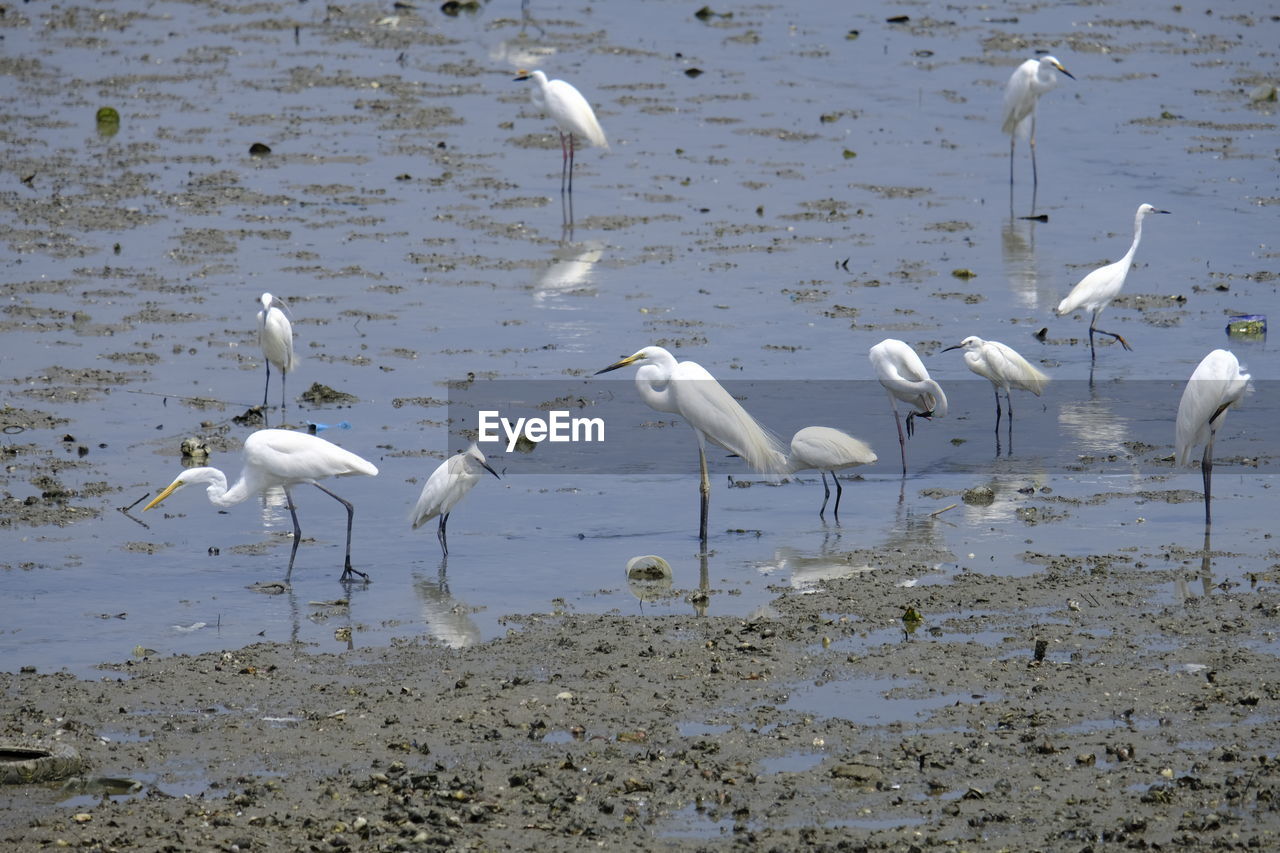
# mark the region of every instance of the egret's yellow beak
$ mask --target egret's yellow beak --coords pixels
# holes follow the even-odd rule
[[[1074,76],[1060,63],[1056,63],[1056,66],[1059,71],[1068,77],[1074,80]]]
[[[528,71],[522,69],[517,71],[517,76],[513,78],[516,81],[523,81],[529,79],[531,75]]]
[[[167,487],[149,503],[143,509],[144,512],[153,508],[160,504],[175,491],[179,488],[184,485],[182,479],[178,478]]]
[[[641,359],[642,357],[638,352],[621,360],[611,365],[596,372],[597,375],[628,366]]]

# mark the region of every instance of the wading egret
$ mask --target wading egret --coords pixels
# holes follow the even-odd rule
[[[847,468],[874,463],[878,457],[866,443],[839,430],[827,427],[811,426],[797,431],[791,440],[786,473],[791,474],[802,470],[815,469],[821,471],[824,490],[824,498],[819,514],[823,518],[830,492],[826,479],[826,473],[830,472],[836,485],[837,495],[833,515],[837,520],[842,494],[842,488],[836,472]]]
[[[1004,107],[1002,131],[1011,136],[1010,153],[1010,185],[1014,183],[1014,150],[1018,136],[1027,137],[1029,132],[1031,157],[1033,169],[1033,186],[1038,184],[1035,153],[1036,149],[1035,125],[1038,100],[1042,95],[1056,87],[1059,73],[1075,79],[1054,56],[1044,56],[1038,60],[1029,58],[1016,68],[1007,82],[1004,97]]]
[[[317,480],[353,475],[377,476],[377,467],[359,456],[321,438],[304,433],[278,429],[262,429],[250,435],[243,444],[243,471],[235,484],[228,488],[226,475],[218,468],[200,467],[185,470],[143,509],[151,510],[184,486],[206,483],[208,500],[217,507],[229,507],[276,486],[283,487],[292,520],[294,537],[285,582],[289,581],[301,537],[301,532],[290,488],[299,484],[311,484],[344,505],[347,512],[346,550],[342,580],[356,573],[367,580],[368,575],[353,568],[351,561],[351,538],[354,509],[352,504],[320,484]]]
[[[281,299],[268,292],[259,297],[263,309],[257,313],[258,339],[266,364],[266,380],[263,407],[267,408],[267,399],[272,364],[276,365],[279,372],[282,392],[282,411],[287,405],[287,397],[285,388],[286,374],[295,368],[292,327],[290,321],[282,309],[287,307]]]
[[[495,478],[499,477],[476,444],[472,443],[466,451],[454,455],[442,462],[433,472],[426,482],[410,516],[412,527],[416,529],[432,519],[439,517],[437,536],[444,556],[448,555],[446,527],[451,511],[469,492],[480,478],[481,470],[490,472]]]
[[[1203,443],[1202,469],[1206,527],[1211,523],[1211,491],[1212,451],[1216,430],[1224,420],[1228,408],[1242,398],[1248,387],[1250,377],[1242,368],[1236,356],[1227,350],[1217,349],[1208,354],[1194,370],[1182,394],[1176,418],[1176,465],[1187,465],[1194,447]]]
[[[880,383],[888,392],[899,438],[903,477],[907,472],[905,446],[906,442],[895,402],[900,400],[913,407],[906,418],[906,437],[913,435],[915,417],[944,417],[947,411],[947,398],[938,383],[930,378],[928,371],[915,351],[900,339],[886,339],[870,348],[869,357]]]
[[[1049,377],[1031,364],[1012,348],[998,341],[987,341],[975,336],[968,336],[959,344],[945,348],[943,352],[959,349],[964,349],[964,361],[972,372],[987,379],[992,383],[996,402],[996,427],[997,433],[1001,415],[1000,392],[1004,392],[1008,407],[1008,416],[1011,424],[1013,413],[1010,393],[1012,389],[1026,390],[1039,397]]]
[[[514,79],[518,81],[531,80],[533,84],[531,99],[534,105],[548,116],[558,128],[562,149],[562,176],[561,193],[572,191],[572,174],[576,140],[582,140],[590,147],[608,148],[607,139],[589,103],[577,89],[563,80],[548,80],[543,70],[519,71]]]
[[[1167,210],[1158,209],[1145,203],[1138,206],[1135,217],[1133,241],[1127,253],[1119,260],[1092,271],[1076,284],[1066,297],[1057,305],[1056,314],[1061,316],[1082,308],[1092,313],[1089,334],[1091,353],[1091,361],[1095,359],[1094,338],[1095,333],[1107,335],[1115,339],[1127,350],[1133,349],[1121,335],[1096,328],[1096,322],[1100,314],[1119,294],[1125,282],[1141,239],[1143,220],[1149,214],[1169,214]]]
[[[744,459],[757,473],[786,474],[787,460],[777,439],[756,421],[718,382],[706,369],[692,361],[679,362],[663,347],[648,346],[628,357],[598,371],[597,375],[642,362],[634,380],[643,401],[656,411],[681,415],[694,430],[698,440],[700,475],[700,542],[706,548],[710,492],[706,458],[707,440]]]

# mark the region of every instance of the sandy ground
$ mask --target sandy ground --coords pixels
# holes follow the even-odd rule
[[[7,849],[293,849],[524,848],[689,849],[735,845],[784,849],[1276,849],[1280,836],[1274,641],[1280,602],[1270,580],[1152,606],[1154,590],[1195,574],[1197,554],[1161,567],[1121,554],[1077,562],[1046,559],[1044,573],[1022,580],[961,573],[946,584],[903,587],[883,571],[830,582],[813,594],[785,593],[757,619],[558,614],[513,619],[509,637],[462,650],[418,643],[332,655],[268,643],[222,654],[141,661],[92,683],[60,675],[4,675],[4,736],[73,743],[96,775],[148,780],[142,795],[93,798],[71,788],[29,786],[4,789],[0,834]],[[882,719],[823,717],[806,712],[804,698],[828,684],[881,693]],[[933,554],[901,552],[890,556],[900,572],[927,571]],[[899,617],[909,605],[924,618],[910,633]],[[185,784],[201,791],[192,797],[161,792]]]

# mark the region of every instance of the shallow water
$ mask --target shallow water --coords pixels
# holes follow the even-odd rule
[[[429,633],[450,644],[475,642],[521,624],[509,616],[558,609],[693,613],[689,593],[705,586],[708,612],[748,615],[815,572],[878,569],[875,553],[926,546],[940,572],[1034,573],[1037,554],[1120,553],[1199,566],[1202,527],[1198,472],[1167,465],[1180,386],[1206,351],[1230,345],[1259,385],[1218,434],[1213,579],[1239,581],[1271,564],[1275,347],[1225,338],[1227,315],[1265,312],[1274,301],[1275,103],[1251,103],[1248,92],[1273,76],[1277,24],[1268,15],[1172,10],[1167,4],[1027,5],[997,17],[983,4],[911,7],[905,26],[834,2],[758,5],[700,23],[682,3],[561,5],[534,1],[524,23],[514,2],[451,19],[431,7],[388,17],[385,7],[102,5],[11,10],[2,23],[8,48],[3,192],[6,463],[0,580],[2,665],[94,675],[93,665],[149,649],[164,655],[294,639],[332,650]],[[445,434],[450,380],[555,381],[575,393],[632,393],[627,371],[592,380],[593,372],[652,342],[701,363],[718,376],[790,389],[754,412],[782,436],[812,422],[841,427],[871,442],[881,459],[846,487],[841,525],[817,518],[818,478],[775,487],[713,453],[712,553],[703,572],[696,554],[696,454],[689,430],[675,426],[662,464],[619,475],[536,469],[526,455],[489,453],[505,479],[483,481],[453,515],[447,567],[430,528],[411,533],[405,519],[425,477],[456,443]],[[245,587],[283,577],[291,526],[283,505],[254,499],[221,515],[198,494],[182,493],[146,516],[116,512],[174,479],[183,437],[210,435],[215,465],[238,469],[234,451],[250,430],[229,420],[261,399],[263,375],[253,330],[257,296],[266,289],[290,302],[302,364],[289,378],[290,423],[349,421],[324,435],[379,464],[382,474],[333,486],[357,506],[354,558],[373,584],[340,586],[342,508],[314,490],[296,490],[304,535],[290,593],[266,596]],[[582,152],[575,182],[575,229],[563,232],[556,141],[511,72],[532,64],[576,83],[596,106],[613,148]],[[903,483],[884,394],[875,391],[865,351],[886,336],[914,344],[953,399],[949,417],[919,426]],[[1029,167],[1021,144],[1012,210],[998,103],[1008,71],[1037,47],[1051,49],[1076,76],[1045,97],[1040,116],[1038,222],[1030,221]],[[994,457],[990,388],[942,349],[970,333],[1009,342],[1055,377],[1043,400],[1018,396],[1012,456]],[[1091,387],[1085,317],[1055,318],[1051,309],[1077,279],[1129,246],[1134,208],[1144,200],[1175,213],[1149,220],[1125,293],[1100,324],[1127,336],[1135,352],[1101,346]],[[663,554],[676,569],[672,593],[641,603],[622,577],[627,558]],[[611,420],[610,453],[655,455],[651,435],[627,415]],[[295,398],[315,381],[359,397],[350,408],[304,408]],[[992,482],[997,496],[988,507],[962,503],[960,491]],[[120,110],[120,131],[105,136],[93,120],[100,105]]]

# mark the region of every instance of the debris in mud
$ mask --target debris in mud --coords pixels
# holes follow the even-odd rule
[[[338,391],[318,382],[313,384],[299,397],[305,402],[319,406],[327,405],[336,406],[351,405],[358,402],[358,398],[354,395]]]
[[[102,107],[97,110],[95,118],[96,125],[99,135],[105,138],[109,138],[114,136],[119,132],[121,119],[117,110],[112,107]]]
[[[265,418],[262,406],[252,406],[240,415],[233,416],[232,421],[236,424],[242,426],[258,427],[265,426]]]
[[[197,461],[204,461],[208,459],[209,455],[209,450],[205,441],[197,437],[188,437],[181,442],[180,449],[183,459],[189,459]]]
[[[664,558],[654,555],[644,555],[631,558],[628,562],[626,568],[627,579],[651,581],[669,579],[673,576],[671,565]]]
[[[983,506],[991,505],[995,499],[995,493],[993,489],[987,486],[981,486],[966,490],[963,494],[962,500],[968,505]]]

